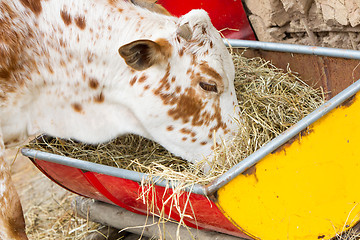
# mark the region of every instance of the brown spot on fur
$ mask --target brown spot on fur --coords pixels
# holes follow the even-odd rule
[[[64,48],[65,46],[66,48],[66,44],[64,40],[60,38],[59,41],[60,46]]]
[[[182,141],[186,141],[187,139],[187,137],[183,137],[182,140]]]
[[[91,53],[89,53],[87,57],[87,61],[88,63],[92,63],[94,59],[94,55]]]
[[[167,59],[171,57],[172,53],[172,46],[169,42],[169,41],[163,38],[161,38],[155,41],[160,47],[161,52],[163,56]]]
[[[179,51],[179,55],[181,58],[184,54],[184,48],[181,48]]]
[[[70,25],[72,21],[71,18],[70,14],[65,10],[61,10],[60,13],[61,17],[65,24],[66,25]]]
[[[144,86],[144,90],[148,90],[150,87],[151,86],[148,85]]]
[[[80,28],[82,30],[84,30],[86,26],[86,24],[85,17],[83,16],[78,16],[74,18],[75,22],[75,23],[79,29]]]
[[[207,32],[205,27],[202,27],[202,34],[206,34]]]
[[[206,63],[204,62],[199,65],[200,67],[201,72],[215,79],[216,80],[221,81],[222,78],[221,77],[219,73],[217,72]]]
[[[41,0],[20,0],[23,5],[27,7],[34,13],[37,15],[39,15],[41,12],[42,11]]]
[[[191,60],[191,65],[196,65],[197,58],[195,54],[193,54]]]
[[[105,98],[104,94],[101,92],[100,94],[94,97],[94,102],[99,103],[100,103],[104,102]]]
[[[139,83],[144,83],[142,82],[146,81],[147,77],[145,74],[141,76],[138,80]]]
[[[165,74],[161,80],[160,81],[160,86],[156,89],[154,90],[154,94],[156,95],[160,95],[162,90],[164,89],[166,84],[168,83],[168,79],[170,75],[170,64],[168,64],[167,67]]]
[[[75,112],[81,113],[83,108],[82,109],[82,105],[79,103],[74,103],[71,105]]]
[[[9,70],[8,69],[0,68],[0,78],[6,79],[10,78],[10,74],[11,74]]]
[[[190,141],[195,142],[198,140],[195,138],[194,138]]]
[[[201,112],[204,108],[206,104],[200,99],[202,98],[196,97],[195,89],[191,88],[187,88],[189,89],[186,89],[184,94],[180,95],[177,102],[176,107],[169,110],[168,113],[172,118],[176,120],[181,119],[185,122],[189,121],[192,116],[192,125],[197,126],[202,125],[203,121],[202,119],[201,121]]]
[[[48,63],[47,68],[50,74],[53,74],[54,72],[54,71],[50,64],[49,65]]]
[[[167,131],[173,131],[174,129],[174,127],[172,126],[168,126],[167,129]]]
[[[166,91],[170,90],[171,85],[167,82],[164,86],[164,88]]]
[[[183,134],[191,134],[192,131],[191,130],[186,128],[182,128],[181,130],[180,128],[180,132]]]
[[[65,61],[62,59],[60,61],[60,66],[65,67],[66,65]]]
[[[108,3],[113,6],[116,6],[117,0],[108,0]]]
[[[163,101],[164,104],[169,105],[174,105],[176,102],[177,101],[175,96],[172,94],[164,93],[160,93],[160,96]]]
[[[135,76],[131,79],[130,84],[132,87],[135,83],[137,79],[137,76]]]
[[[89,87],[93,89],[97,89],[99,85],[99,84],[98,80],[94,78],[90,78],[89,81]]]
[[[206,143],[208,142],[202,142],[199,144],[204,145],[208,144]]]

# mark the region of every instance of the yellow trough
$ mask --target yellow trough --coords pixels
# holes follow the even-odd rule
[[[310,84],[316,84],[324,89],[327,94],[328,102],[302,122],[294,126],[279,137],[282,143],[277,139],[268,146],[267,153],[262,153],[265,157],[257,156],[256,160],[250,159],[245,171],[234,168],[232,173],[217,180],[222,186],[217,189],[217,205],[232,222],[244,232],[256,239],[329,239],[354,226],[360,219],[360,193],[358,189],[360,185],[360,92],[360,82],[355,82],[360,76],[359,60],[342,58],[310,55],[298,53],[285,53],[270,51],[248,49],[246,53],[250,56],[260,56],[272,61],[274,65],[285,68],[290,67],[292,71],[298,72],[304,81]]]

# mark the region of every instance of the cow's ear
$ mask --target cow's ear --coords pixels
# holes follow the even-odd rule
[[[154,41],[148,40],[137,40],[122,46],[118,49],[119,53],[124,59],[127,65],[134,69],[139,71],[144,70],[150,67],[156,63],[162,62],[165,57],[162,50],[160,45]]]

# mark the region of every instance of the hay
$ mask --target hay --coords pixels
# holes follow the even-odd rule
[[[93,162],[163,177],[170,180],[180,180],[184,186],[196,183],[201,184],[207,184],[278,135],[318,107],[324,102],[322,91],[314,89],[303,82],[289,69],[285,71],[278,69],[270,63],[260,58],[247,59],[239,54],[233,54],[233,59],[236,69],[235,85],[243,122],[238,135],[230,146],[223,146],[217,150],[214,163],[210,172],[206,175],[199,170],[199,166],[195,166],[173,155],[156,143],[135,135],[126,135],[104,144],[96,145],[87,145],[74,141],[55,138],[44,138],[39,141],[32,142],[29,146],[31,148]]]
[[[324,95],[322,89],[315,89],[303,82],[296,74],[291,72],[289,68],[285,71],[277,68],[269,62],[259,58],[248,59],[239,55],[233,55],[233,59],[236,70],[235,82],[234,82],[241,114],[243,119],[241,128],[231,145],[220,148],[217,153],[213,162],[212,175],[219,176],[270,141],[324,103]]]
[[[33,204],[24,214],[26,225],[26,232],[30,240],[39,240],[68,239],[77,240],[84,239],[87,234],[98,231],[99,224],[91,222],[85,219],[76,216],[71,207],[71,203],[75,195],[70,193],[60,199],[54,196],[51,200],[40,204]]]

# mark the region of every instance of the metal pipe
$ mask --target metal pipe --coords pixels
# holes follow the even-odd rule
[[[80,197],[76,197],[71,206],[78,215],[86,219],[119,229],[139,235],[151,238],[154,237],[157,239],[175,239],[190,240],[196,239],[207,240],[239,240],[244,238],[237,237],[212,231],[200,230],[193,228],[181,226],[177,223],[169,221],[164,221],[167,219],[161,219],[155,216],[148,216],[136,214],[114,205]]]
[[[360,79],[354,83],[318,108],[294,125],[274,139],[246,158],[209,184],[206,188],[207,195],[209,195],[217,191],[217,190],[225,185],[237,176],[258,162],[263,158],[287,142],[292,138],[296,136],[300,132],[332,110],[337,107],[346,100],[351,97],[359,91],[360,91]]]
[[[323,56],[345,58],[356,59],[360,59],[360,51],[347,49],[333,48],[310,46],[301,45],[293,44],[275,43],[269,42],[264,42],[248,40],[224,39],[225,46],[229,46],[236,48],[250,48],[271,51],[284,52],[304,54],[317,55]]]
[[[169,188],[176,188],[180,183],[177,181],[171,181],[158,177],[154,177],[147,174],[118,168],[95,163],[90,162],[68,157],[27,148],[24,148],[20,150],[23,155],[34,159],[38,159],[60,164],[71,167],[73,167],[88,171],[112,176],[131,180],[137,182],[148,181],[156,185]],[[206,194],[205,189],[202,185],[195,184],[184,189],[186,191],[198,194],[204,195]]]

